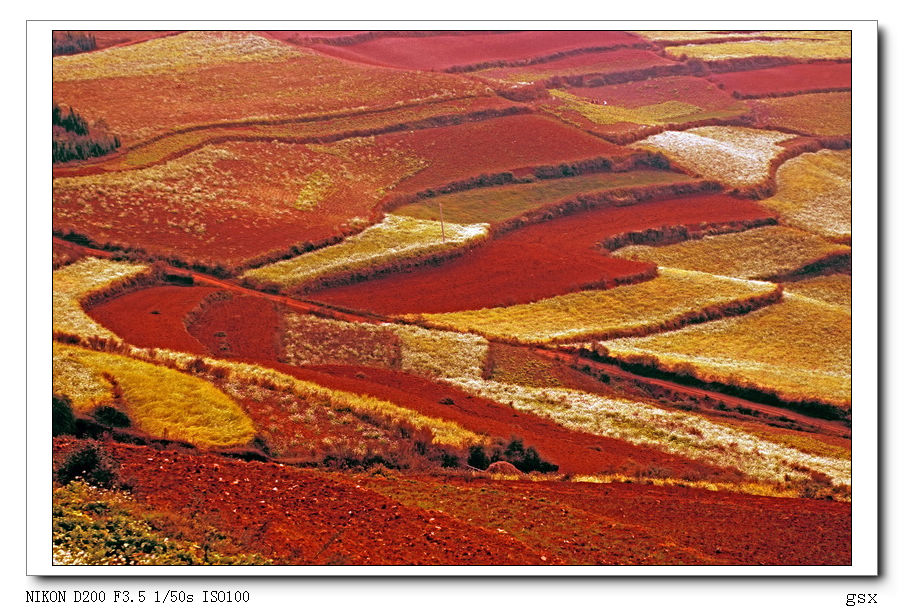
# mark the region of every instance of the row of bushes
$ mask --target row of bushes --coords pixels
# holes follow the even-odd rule
[[[102,156],[119,148],[121,144],[118,137],[109,133],[105,124],[101,121],[90,124],[81,116],[71,108],[65,108],[54,102],[53,107],[53,140],[52,159],[54,163],[85,159]]]
[[[64,55],[70,55],[95,50],[97,45],[94,35],[79,32],[61,31],[54,31],[52,37],[53,56]]]

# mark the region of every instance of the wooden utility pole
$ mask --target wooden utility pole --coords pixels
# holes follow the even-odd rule
[[[441,221],[442,238],[442,242],[445,243],[446,239],[445,237],[444,226],[444,221],[443,210],[441,202],[439,204],[440,217]]]

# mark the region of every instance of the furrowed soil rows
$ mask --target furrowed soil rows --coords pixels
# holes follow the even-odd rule
[[[405,38],[403,45],[395,38],[377,38],[350,45],[336,45],[316,44],[311,46],[320,52],[360,63],[430,71],[468,71],[493,66],[520,65],[534,61],[587,51],[595,51],[619,47],[649,45],[642,39],[629,33],[610,31],[581,31],[549,32],[470,33],[465,36],[460,35]]]
[[[650,274],[644,267],[624,268],[623,263],[601,253],[597,246],[602,243],[609,249],[635,242],[659,243],[679,240],[721,225],[753,224],[770,220],[770,215],[754,202],[718,195],[707,195],[642,203],[622,208],[599,208],[524,227],[490,241],[462,257],[433,268],[393,275],[348,286],[311,293],[310,297],[323,302],[386,315],[452,311],[523,303],[585,287],[604,287],[613,285],[619,279],[638,280]]]
[[[783,96],[813,92],[823,92],[843,90],[851,90],[851,63],[810,63],[784,66],[765,69],[712,75],[712,80],[740,98],[757,98]]]

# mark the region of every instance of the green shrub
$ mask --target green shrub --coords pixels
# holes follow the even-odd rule
[[[63,486],[77,479],[99,487],[110,488],[120,484],[119,465],[101,447],[94,443],[85,443],[73,450],[62,462],[56,472],[56,478]]]
[[[52,435],[56,436],[75,433],[75,420],[70,400],[64,396],[53,395],[52,412]]]
[[[93,416],[98,422],[106,426],[123,428],[131,426],[131,422],[128,416],[116,407],[107,405],[103,405],[95,409]]]

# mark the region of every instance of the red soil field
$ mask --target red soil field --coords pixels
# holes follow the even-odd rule
[[[329,388],[361,393],[416,410],[425,415],[453,421],[472,431],[506,439],[513,435],[523,439],[525,446],[533,446],[543,458],[559,466],[559,472],[585,474],[622,472],[628,474],[640,473],[652,466],[664,468],[674,476],[730,481],[739,477],[738,473],[649,448],[635,445],[624,441],[570,430],[548,420],[470,394],[454,387],[402,372],[356,366],[318,366],[311,369],[269,365],[304,380],[311,380]],[[439,404],[445,398],[451,399],[453,404]]]
[[[146,288],[112,298],[88,309],[89,316],[107,327],[135,346],[150,348],[163,348],[178,351],[204,354],[208,349],[187,331],[184,321],[186,315],[215,290],[209,287],[164,286]]]
[[[211,454],[178,452],[109,442],[102,446],[121,464],[120,472],[134,483],[133,497],[157,511],[171,512],[196,527],[183,532],[201,532],[209,525],[224,533],[248,553],[258,553],[281,564],[440,564],[535,565],[580,564],[845,565],[851,561],[851,508],[849,503],[763,497],[683,488],[627,484],[509,481],[464,477],[347,476],[268,463],[241,461]],[[78,441],[60,436],[52,444],[57,462],[74,448]],[[401,503],[422,502],[421,508]]]
[[[249,266],[291,254],[292,248],[309,249],[339,240],[354,230],[346,224],[354,217],[367,221],[374,219],[380,192],[404,174],[398,154],[364,145],[362,149],[353,149],[350,163],[336,155],[313,151],[301,145],[265,143],[223,143],[207,153],[227,152],[211,163],[185,157],[172,162],[172,169],[162,167],[160,181],[119,184],[103,192],[57,186],[54,191],[54,228],[61,231],[74,230],[102,245],[139,247],[154,255],[175,258],[185,263],[232,268]],[[291,186],[317,170],[330,169],[335,180],[315,208],[295,208],[299,189]],[[94,211],[85,213],[86,201]]]
[[[243,296],[227,301],[210,301],[190,329],[209,346],[204,349],[187,331],[176,311],[180,307],[185,313],[193,309],[210,289],[201,287],[159,287],[145,290],[115,298],[92,310],[91,315],[129,343],[255,362],[327,388],[364,394],[417,410],[426,415],[453,421],[474,432],[505,438],[516,435],[539,451],[542,456],[560,467],[560,472],[593,474],[605,472],[640,473],[652,465],[667,469],[673,476],[730,480],[735,477],[730,471],[618,440],[569,430],[549,421],[467,393],[454,387],[402,372],[359,366],[321,366],[312,368],[287,365],[276,360],[277,348],[271,328],[277,326],[273,306],[263,306],[264,299]],[[609,389],[594,379],[575,373],[568,384],[589,391],[603,393]],[[162,307],[167,310],[158,321],[135,317],[137,310],[147,306]],[[257,420],[266,416],[266,407],[249,409]],[[221,340],[228,341],[229,349],[223,352],[218,345]],[[451,398],[455,404],[439,404],[442,398]],[[213,336],[216,331],[225,332],[225,336]]]
[[[398,70],[352,64],[299,49],[297,58],[284,59],[278,62],[232,62],[202,66],[175,74],[142,75],[53,82],[54,101],[72,106],[89,121],[104,120],[112,133],[120,137],[125,147],[184,127],[255,118],[295,118],[307,115],[359,108],[378,109],[421,100],[435,100],[438,92],[444,98],[456,98],[488,93],[488,88],[462,76]],[[178,64],[179,58],[173,57],[173,63]]]
[[[667,76],[659,78],[636,82],[595,87],[569,87],[566,91],[598,103],[606,102],[612,105],[631,108],[657,104],[669,101],[678,101],[698,106],[704,110],[716,110],[736,107],[738,103],[732,96],[716,87],[706,79],[692,76]]]
[[[245,295],[235,295],[216,301],[211,301],[196,314],[188,328],[189,332],[206,347],[207,352],[225,358],[241,358],[245,360],[277,360],[281,337],[282,321],[277,313],[275,303],[267,299]]]
[[[523,66],[490,68],[476,73],[481,77],[511,81],[542,81],[552,86],[557,82],[592,85],[596,83],[606,83],[606,76],[619,75],[623,79],[648,76],[664,69],[687,70],[682,64],[676,61],[659,55],[649,50],[632,48],[624,48],[615,50],[571,55],[545,62]]]
[[[515,115],[460,125],[378,137],[377,144],[390,148],[406,151],[429,162],[426,168],[398,184],[386,200],[392,203],[400,201],[402,195],[416,193],[430,189],[439,189],[455,182],[470,186],[480,184],[473,179],[509,172],[509,176],[534,175],[539,167],[548,167],[553,174],[559,165],[583,161],[611,161],[632,166],[633,160],[650,158],[643,153],[609,143],[552,119],[535,115]]]
[[[108,443],[103,445],[121,465],[121,472],[136,483],[132,491],[135,497],[159,510],[179,513],[190,519],[202,520],[246,544],[249,552],[258,552],[283,564],[401,565],[478,564],[510,565],[543,564],[540,554],[506,535],[472,526],[440,513],[409,508],[333,474],[305,470],[274,464],[236,461],[209,454],[192,455],[137,446]],[[58,456],[70,450],[76,441],[56,439],[53,446]]]
[[[802,93],[847,90],[851,89],[851,64],[838,62],[813,62],[815,63],[797,64],[765,69],[715,74],[709,78],[740,98],[754,98],[772,96],[783,96]]]
[[[612,237],[655,229],[767,219],[773,215],[754,202],[721,195],[706,195],[589,210],[525,227],[484,243],[465,255],[434,267],[399,273],[347,286],[321,290],[308,295],[318,301],[383,315],[446,312],[524,303],[586,288],[612,286],[617,280],[650,275],[651,264],[637,262],[633,264],[602,254],[597,244]]]
[[[313,45],[314,49],[330,55],[357,62],[410,69],[457,71],[520,63],[581,50],[597,50],[616,47],[648,45],[644,39],[626,32],[610,31],[536,31],[530,32],[490,33],[474,32],[467,35],[435,36],[414,38],[406,37],[402,42],[395,38],[380,38],[349,46]]]

